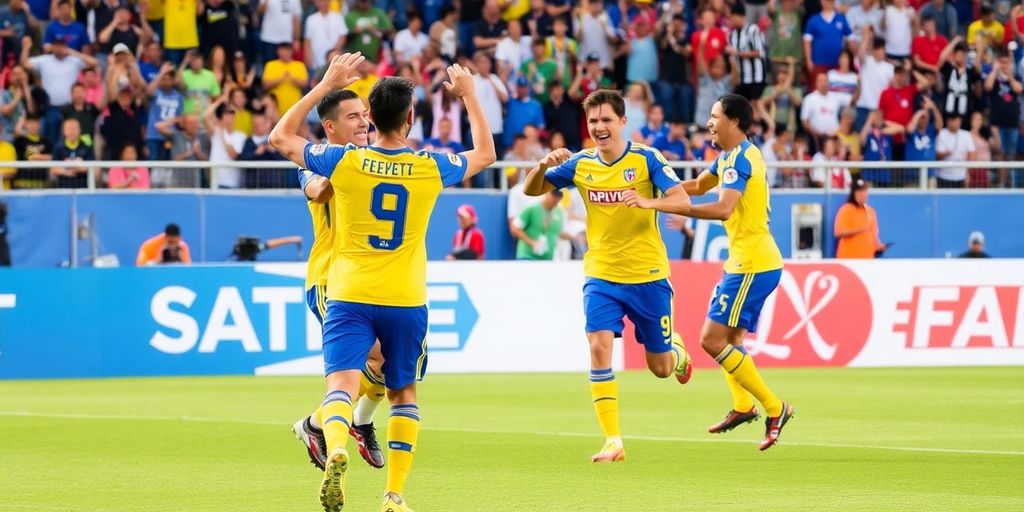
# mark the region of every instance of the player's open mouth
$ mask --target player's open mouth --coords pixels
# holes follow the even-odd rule
[[[610,134],[606,134],[602,135],[596,135],[596,139],[599,141],[605,141],[609,139],[610,138]]]

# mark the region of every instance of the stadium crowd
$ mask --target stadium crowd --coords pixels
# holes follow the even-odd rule
[[[472,68],[499,154],[507,160],[535,160],[553,148],[579,149],[589,144],[578,102],[596,88],[620,88],[626,95],[629,138],[655,147],[671,160],[711,161],[716,155],[703,127],[715,98],[731,90],[755,101],[758,118],[751,135],[770,161],[820,161],[819,168],[771,170],[769,178],[776,187],[847,187],[858,176],[879,186],[917,185],[917,170],[850,170],[829,165],[828,161],[1014,160],[1024,153],[1021,70],[1024,66],[1024,7],[1019,0],[745,0],[661,0],[536,0],[12,0],[0,10],[0,161],[160,160],[238,162],[209,174],[136,165],[102,171],[101,184],[113,188],[185,187],[213,185],[218,188],[294,187],[294,173],[246,168],[244,162],[284,160],[266,144],[272,125],[322,74],[334,53],[360,51],[368,58],[353,89],[364,98],[380,76],[401,75],[417,83],[417,122],[409,138],[424,148],[457,152],[470,142],[462,105],[440,86],[447,63],[457,61]],[[85,187],[88,163],[79,167],[42,170],[0,168],[0,188]],[[933,170],[932,183],[939,187],[1022,187],[1023,175],[979,167]],[[526,170],[511,168],[480,175],[465,187],[496,187],[502,171],[514,185]],[[314,113],[308,126],[312,138],[320,128]]]

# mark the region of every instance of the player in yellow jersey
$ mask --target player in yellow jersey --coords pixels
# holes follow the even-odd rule
[[[766,433],[759,449],[764,450],[775,444],[783,427],[794,415],[794,407],[778,399],[762,380],[751,357],[742,346],[746,332],[755,332],[763,302],[779,284],[783,265],[781,254],[769,230],[769,188],[766,177],[766,167],[760,150],[747,139],[746,133],[753,120],[753,109],[743,96],[729,94],[720,98],[713,106],[707,126],[713,143],[722,150],[717,159],[695,179],[684,182],[683,186],[691,196],[702,195],[718,187],[718,201],[691,206],[686,216],[723,221],[729,240],[729,257],[724,266],[724,276],[715,291],[701,335],[702,348],[720,364],[733,398],[733,408],[721,422],[709,428],[712,433],[724,432],[756,419],[759,414],[752,397],[759,399],[766,412]]]
[[[326,304],[326,290],[333,245],[334,231],[329,219],[329,201],[333,195],[333,189],[328,180],[308,170],[299,169],[300,186],[307,198],[314,231],[314,242],[310,250],[307,267],[306,290],[307,304],[322,327]],[[384,465],[384,457],[377,440],[373,424],[373,414],[386,393],[380,371],[383,359],[377,342],[363,371],[359,398],[356,403],[350,433],[357,442],[360,455],[371,466],[381,469]],[[362,100],[352,91],[334,88],[317,103],[316,109],[328,141],[337,144],[368,145],[369,113]],[[312,462],[322,471],[326,460],[326,446],[318,407],[314,413],[293,424],[293,433],[303,444]]]
[[[384,358],[383,370],[392,411],[388,426],[388,469],[382,512],[405,512],[411,510],[401,495],[412,464],[419,431],[419,410],[416,404],[416,381],[423,377],[427,364],[426,255],[425,236],[431,213],[440,191],[478,173],[495,161],[493,140],[476,93],[472,75],[458,64],[448,68],[450,80],[443,85],[463,101],[470,121],[474,149],[457,155],[414,151],[408,147],[406,138],[413,123],[413,82],[400,78],[382,78],[370,93],[370,116],[379,134],[376,144],[366,147],[313,144],[289,132],[275,128],[270,140],[275,148],[293,162],[329,179],[334,189],[330,219],[337,228],[328,286],[328,300],[324,328],[324,358],[328,392],[323,403],[324,431],[329,453],[320,492],[321,503],[326,511],[341,510],[345,500],[344,481],[349,461],[345,447],[352,418],[352,397],[358,391],[360,376],[374,341],[379,338]],[[333,60],[323,81],[299,102],[316,103],[324,88],[348,82],[363,57],[347,54]],[[303,117],[291,109],[285,115],[281,124]]]
[[[612,369],[612,350],[614,338],[620,336],[624,326],[623,318],[628,317],[636,327],[637,340],[645,345],[647,366],[658,378],[665,378],[674,374],[682,384],[689,380],[693,368],[681,340],[675,333],[668,259],[658,226],[656,212],[630,208],[625,202],[632,197],[652,198],[661,209],[677,213],[687,211],[690,201],[675,174],[657,150],[625,140],[622,133],[626,122],[624,100],[617,91],[599,90],[588,96],[583,104],[590,135],[597,147],[572,155],[565,149],[550,152],[529,174],[524,184],[524,193],[535,196],[557,188],[576,186],[586,206],[588,251],[584,257],[585,284],[583,289],[587,336],[590,345],[592,401],[605,439],[602,449],[591,458],[595,462],[613,462],[625,459],[618,413],[618,389]]]

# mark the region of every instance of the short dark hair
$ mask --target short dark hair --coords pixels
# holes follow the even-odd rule
[[[749,101],[743,96],[736,94],[727,94],[716,100],[721,104],[723,113],[727,118],[737,120],[739,128],[745,132],[749,129],[753,121],[753,109]]]
[[[731,9],[731,15],[746,15],[747,11],[744,2],[737,2]]]
[[[339,107],[342,102],[354,99],[359,99],[359,97],[355,92],[345,89],[333,89],[326,94],[318,103],[316,108],[318,116],[322,121],[328,119],[334,120],[338,116]]]
[[[77,81],[72,85],[72,89],[79,88],[85,88],[85,86],[82,82],[78,81]]]
[[[386,77],[379,80],[372,89],[369,96],[370,111],[373,117],[374,123],[379,132],[384,133],[397,131],[404,125],[407,114],[412,107],[415,85],[411,80],[399,77]]]
[[[625,116],[625,103],[622,94],[617,91],[606,89],[600,89],[593,92],[586,97],[582,105],[585,113],[594,108],[606,104],[610,105],[614,113],[619,117]]]
[[[872,42],[872,49],[878,49],[885,48],[886,42],[885,38],[881,36],[874,36]]]
[[[164,234],[167,236],[180,236],[181,232],[180,233],[180,228],[177,224],[171,223],[165,227]]]

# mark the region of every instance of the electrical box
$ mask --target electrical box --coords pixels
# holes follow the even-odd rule
[[[792,205],[792,219],[791,254],[792,259],[802,260],[819,259],[823,258],[822,241],[823,219],[824,219],[822,205],[817,203],[798,203]]]

